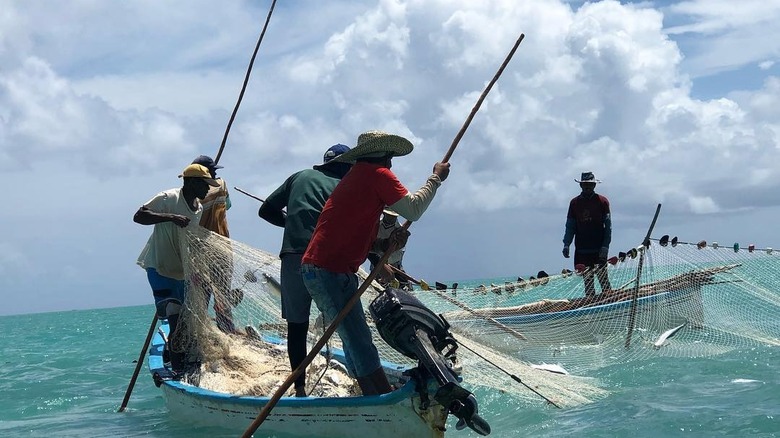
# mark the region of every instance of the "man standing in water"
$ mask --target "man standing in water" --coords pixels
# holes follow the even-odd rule
[[[300,268],[301,259],[308,245],[320,214],[328,198],[344,175],[349,171],[352,164],[334,161],[335,158],[351,149],[339,143],[327,149],[323,157],[323,164],[297,172],[289,177],[281,186],[268,196],[258,211],[258,215],[270,223],[284,228],[282,248],[280,253],[281,267],[282,316],[287,322],[288,359],[294,371],[303,361],[307,354],[307,337],[312,298],[302,280]],[[296,397],[305,397],[305,372],[299,376],[294,385]]]
[[[413,221],[419,219],[431,202],[437,189],[449,174],[450,163],[436,163],[425,184],[414,194],[409,193],[390,169],[392,157],[410,154],[414,146],[405,138],[379,131],[370,131],[359,135],[356,147],[340,156],[337,160],[347,162],[355,160],[355,164],[333,192],[324,207],[311,240],[302,259],[301,270],[304,282],[318,307],[328,319],[334,320],[358,289],[357,269],[366,259],[373,242],[376,238],[380,215],[386,205],[405,218]],[[377,349],[373,343],[362,306],[358,301],[338,326],[338,332],[343,342],[348,371],[356,379],[364,395],[375,395],[392,391],[380,361]],[[400,227],[390,236],[397,248],[405,246],[409,233]]]
[[[158,194],[138,209],[133,218],[134,222],[144,225],[154,225],[153,231],[146,245],[139,256],[137,264],[146,270],[148,279],[153,292],[158,318],[168,318],[170,339],[169,345],[173,345],[179,335],[176,330],[185,294],[184,270],[180,243],[182,238],[183,229],[198,226],[202,213],[202,207],[199,201],[207,195],[210,187],[218,187],[218,182],[211,177],[207,168],[198,164],[188,165],[179,177],[183,178],[183,184],[181,188],[167,190]],[[172,369],[179,371],[183,368],[184,352],[171,350],[170,357]]]
[[[575,245],[574,260],[575,269],[578,265],[584,266],[583,278],[586,298],[595,299],[594,270],[597,276],[603,292],[611,290],[607,270],[607,260],[609,248],[611,241],[611,215],[609,201],[605,196],[595,193],[596,184],[600,182],[592,172],[583,172],[579,181],[575,179],[580,185],[582,193],[570,201],[563,240],[564,245],[562,253],[565,258],[570,258],[570,246],[573,240]]]

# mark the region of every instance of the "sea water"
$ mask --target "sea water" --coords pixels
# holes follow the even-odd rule
[[[0,317],[0,437],[208,437],[231,436],[218,429],[198,427],[169,418],[159,389],[155,387],[145,367],[141,371],[126,412],[117,413],[132,374],[153,315],[153,306],[148,306],[24,315]],[[479,391],[480,413],[492,426],[492,437],[679,437],[746,436],[769,437],[780,436],[780,347],[756,347],[709,358],[689,359],[660,358],[641,362],[615,365],[599,370],[595,376],[607,384],[610,395],[591,404],[563,410],[550,406],[525,404],[496,391]],[[448,437],[476,437],[472,431],[456,431],[450,418]]]

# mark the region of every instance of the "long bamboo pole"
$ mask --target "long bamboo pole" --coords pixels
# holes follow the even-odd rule
[[[225,147],[229,132],[234,121],[241,103],[246,90],[253,66],[255,60],[269,23],[277,0],[273,0],[262,30],[257,42],[252,56],[249,63],[243,84],[238,97],[237,101],[227,125],[220,147],[214,161],[218,163]]]
[[[126,408],[141,368],[144,362],[144,358],[157,324],[157,314],[155,313],[153,318],[146,338],[138,358],[136,366],[123,399],[123,400],[118,412],[123,412]]]
[[[378,275],[380,270],[386,264],[389,257],[397,248],[394,241],[368,276],[332,322],[301,364],[293,371],[277,390],[255,419],[245,431],[241,438],[249,438],[265,420],[284,394],[305,369],[313,360],[324,346],[335,331],[338,326],[359,300],[363,293]],[[442,162],[448,162],[483,101],[509,62],[524,38],[524,34],[521,34],[497,72],[481,95],[462,127],[454,139]],[[402,225],[407,231],[411,224],[409,220]]]

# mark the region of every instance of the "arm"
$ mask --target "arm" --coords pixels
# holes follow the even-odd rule
[[[423,186],[414,194],[408,193],[398,201],[390,206],[395,211],[400,215],[408,220],[413,221],[418,220],[427,209],[431,202],[441,182],[436,175],[431,175]]]
[[[143,225],[152,225],[167,222],[171,222],[180,227],[185,227],[190,223],[190,218],[186,216],[168,213],[157,213],[142,205],[134,215],[133,220],[137,223]]]
[[[284,228],[286,224],[286,214],[283,209],[287,206],[289,198],[289,190],[292,183],[297,174],[292,175],[279,187],[267,197],[258,210],[258,216],[275,226]]]
[[[435,195],[438,188],[441,184],[448,176],[450,168],[449,163],[443,163],[439,162],[434,165],[433,174],[429,176],[425,184],[413,194],[408,193],[402,198],[391,206],[392,209],[408,220],[415,221],[419,219],[429,206]]]
[[[280,209],[273,208],[268,202],[264,202],[261,206],[258,211],[258,215],[263,219],[272,224],[283,228],[286,224],[286,216],[285,212]]]
[[[567,213],[567,217],[565,225],[565,231],[563,239],[564,246],[570,246],[574,238],[576,231],[575,202],[576,198],[570,202],[569,208]]]
[[[611,214],[609,202],[606,197],[602,197],[603,201],[604,209],[604,224],[603,222],[604,230],[604,235],[602,245],[603,248],[608,248],[611,243],[612,228],[611,219]]]

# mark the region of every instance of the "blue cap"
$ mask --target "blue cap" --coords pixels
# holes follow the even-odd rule
[[[214,160],[210,157],[206,155],[200,155],[192,161],[192,164],[198,164],[202,165],[206,167],[211,171],[223,168],[223,166],[216,164]]]
[[[343,144],[336,144],[327,149],[323,157],[323,165],[329,162],[340,155],[350,150],[350,148]]]

